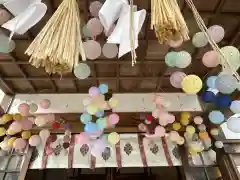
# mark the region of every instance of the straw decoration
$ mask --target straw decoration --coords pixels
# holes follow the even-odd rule
[[[197,10],[192,1],[193,0],[186,0],[186,1],[188,5],[192,11],[195,19],[201,31],[205,33],[205,35],[208,40],[208,41],[212,47],[214,51],[216,51],[220,57],[221,61],[221,63],[223,71],[228,71],[230,70],[232,74],[236,77],[236,78],[240,83],[240,77],[238,73],[234,69],[228,59],[226,58],[221,50],[216,43],[209,34],[208,31],[208,30],[203,20]]]
[[[132,65],[133,67],[136,63],[136,59],[137,57],[136,58],[135,45],[135,40],[136,36],[135,38],[134,22],[134,13],[133,0],[130,0],[130,35],[131,51]]]
[[[189,31],[187,26],[180,9],[176,0],[151,0],[151,29],[154,29],[159,42],[162,44],[170,40],[178,38],[178,39],[182,38],[185,41],[189,40],[189,36],[188,35]]]
[[[44,67],[46,72],[50,74],[57,73],[61,74],[72,71],[75,65],[77,65],[79,60],[79,53],[82,57],[82,60],[86,60],[85,54],[83,49],[81,36],[80,31],[80,26],[79,9],[76,0],[63,0],[63,1],[44,27],[29,46],[25,53],[30,56],[30,63],[37,68]]]

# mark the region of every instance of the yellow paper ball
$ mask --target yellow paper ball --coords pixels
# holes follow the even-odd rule
[[[31,132],[29,131],[23,131],[21,134],[22,138],[25,139],[29,139],[31,136]]]
[[[113,108],[117,107],[119,103],[119,101],[113,97],[111,99],[110,97],[109,104],[111,108]]]
[[[182,88],[183,91],[188,94],[194,94],[198,93],[201,89],[203,84],[202,85],[202,81],[198,76],[194,75],[189,75],[185,77],[184,78],[181,84]]]
[[[13,115],[13,120],[14,120],[18,121],[22,119],[22,115],[19,113]]]
[[[184,126],[187,126],[189,123],[189,119],[180,119],[180,123]]]
[[[210,134],[213,136],[217,136],[219,134],[219,130],[217,128],[213,128],[210,130]]]
[[[6,129],[4,127],[0,127],[0,136],[4,136],[6,133]]]
[[[192,115],[188,112],[182,112],[181,115],[181,119],[189,119],[191,116]]]
[[[114,145],[118,143],[120,139],[120,137],[118,133],[114,132],[110,133],[108,136],[108,140],[110,144]]]
[[[11,114],[5,114],[2,116],[2,120],[6,122],[11,121],[13,118]]]
[[[186,132],[189,134],[194,134],[196,130],[195,129],[193,126],[189,125],[186,127]]]
[[[183,145],[185,141],[186,140],[182,137],[180,135],[176,143],[179,145]]]
[[[8,135],[15,135],[17,133],[12,130],[8,129],[6,133]]]
[[[173,130],[177,131],[181,129],[181,124],[177,122],[173,123],[172,126]]]
[[[92,115],[94,115],[98,110],[98,108],[97,107],[92,105],[88,105],[87,108],[87,112]]]
[[[14,137],[11,137],[7,142],[9,147],[13,147],[13,145],[14,141],[18,138]]]

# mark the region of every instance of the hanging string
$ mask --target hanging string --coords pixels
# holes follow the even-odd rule
[[[136,39],[135,35],[134,20],[134,11],[133,0],[130,0],[130,30],[129,28],[130,32],[130,36],[131,50],[132,65],[133,67],[136,63],[136,60],[137,56],[136,58],[135,45],[135,37]]]
[[[214,51],[216,51],[220,57],[222,68],[223,71],[229,71],[229,69],[234,76],[235,76],[238,81],[240,81],[240,77],[236,70],[234,70],[234,68],[230,62],[225,56],[216,43],[209,34],[208,31],[208,30],[203,20],[197,10],[192,0],[186,0],[186,1],[188,5],[191,9],[193,13],[195,19],[201,31],[204,32],[205,35],[208,41],[212,47]]]

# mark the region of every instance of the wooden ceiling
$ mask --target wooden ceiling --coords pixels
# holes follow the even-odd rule
[[[171,86],[169,82],[169,75],[177,69],[167,67],[164,61],[164,57],[168,51],[173,50],[166,45],[159,44],[154,33],[150,28],[150,0],[135,0],[134,2],[140,10],[143,8],[148,10],[147,16],[139,37],[139,48],[137,49],[138,63],[133,68],[131,65],[131,58],[129,54],[119,59],[107,59],[103,56],[93,61],[87,61],[92,70],[91,77],[85,80],[77,80],[74,75],[70,73],[62,76],[58,75],[49,75],[41,68],[37,69],[28,63],[29,56],[23,55],[27,47],[49,19],[62,1],[60,0],[42,0],[48,7],[47,13],[41,21],[29,31],[25,34],[21,36],[17,35],[13,38],[16,44],[16,49],[11,54],[0,54],[0,88],[5,92],[9,94],[22,93],[86,93],[89,87],[101,83],[108,83],[113,92],[123,93],[126,92],[178,92],[182,89],[176,89]],[[224,27],[226,34],[224,40],[218,46],[233,45],[240,49],[240,1],[236,0],[193,0],[207,26],[218,24]],[[209,46],[202,48],[195,49],[190,40],[181,47],[176,50],[186,50],[192,54],[192,64],[183,71],[188,74],[194,73],[203,78],[208,74],[216,73],[220,67],[212,69],[205,68],[201,61],[202,54],[211,48]],[[179,0],[179,4],[189,28],[191,36],[199,30],[190,10],[183,0]],[[90,18],[88,8],[90,0],[79,0],[79,5],[81,14],[85,23]],[[96,39],[103,43],[106,37]]]

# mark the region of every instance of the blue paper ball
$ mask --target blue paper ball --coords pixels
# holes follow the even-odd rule
[[[231,104],[231,100],[232,101],[230,96],[221,94],[217,96],[215,102],[215,103],[218,108],[229,108]]]
[[[97,111],[95,115],[97,115],[95,116],[99,118],[104,116],[104,111],[99,111],[98,112]]]
[[[106,94],[108,91],[108,85],[106,84],[101,84],[100,83],[99,88],[101,94]]]
[[[208,117],[210,121],[214,124],[221,124],[224,120],[225,118],[222,112],[218,111],[213,111],[209,113]]]
[[[232,101],[232,102],[230,106],[230,110],[234,113],[240,113],[240,100],[236,100]]]
[[[205,91],[202,95],[201,97],[203,101],[207,103],[214,102],[216,98],[216,96],[213,92],[209,91]]]
[[[83,113],[80,117],[80,119],[83,124],[87,124],[88,123],[92,120],[92,116],[91,115],[87,113]]]
[[[96,124],[98,125],[99,129],[103,130],[103,129],[107,127],[107,119],[105,118],[99,118],[98,120],[97,118]]]
[[[84,128],[84,131],[88,133],[90,133],[95,132],[100,130],[97,124],[95,123],[90,122],[86,124]]]
[[[206,83],[209,88],[211,88],[216,89],[216,85],[215,85],[217,77],[218,76],[210,76],[209,78],[208,76]]]

